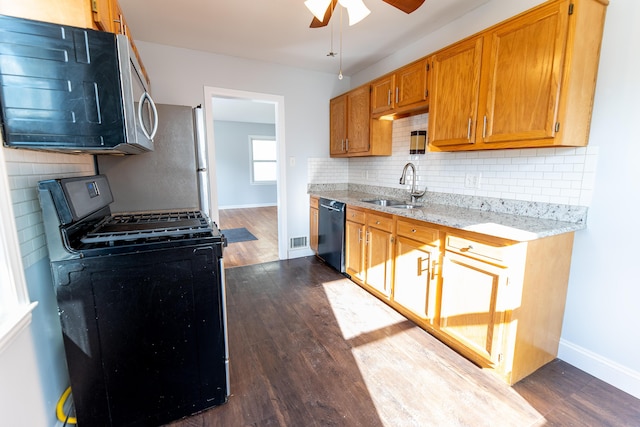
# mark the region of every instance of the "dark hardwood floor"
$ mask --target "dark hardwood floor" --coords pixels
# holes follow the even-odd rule
[[[174,423],[172,427],[201,426],[588,426],[640,426],[640,401],[629,395],[560,360],[554,361],[512,387],[507,386],[489,372],[481,370],[355,284],[312,257],[227,269],[231,392],[228,403]]]
[[[257,239],[251,241],[231,243],[225,248],[224,257],[225,268],[229,268],[268,262],[278,260],[278,240],[277,207],[272,206],[268,207],[225,209],[219,211],[219,226],[222,230],[226,229],[246,227]]]

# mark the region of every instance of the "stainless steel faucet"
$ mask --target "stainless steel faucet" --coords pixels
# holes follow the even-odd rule
[[[410,193],[411,199],[412,204],[418,201],[416,200],[421,197],[425,194],[426,190],[422,191],[416,191],[416,169],[414,163],[407,163],[404,167],[399,182],[402,185],[404,185],[406,181],[406,174],[409,167],[412,169],[413,175],[412,183]]]

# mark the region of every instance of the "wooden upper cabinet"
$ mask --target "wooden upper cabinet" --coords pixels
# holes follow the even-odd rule
[[[346,155],[346,142],[345,144],[347,128],[347,95],[345,94],[330,100],[330,155],[335,156]]]
[[[150,80],[132,36],[121,8],[117,0],[89,0],[91,4],[95,26],[102,31],[118,34],[126,35],[142,69],[142,72],[149,85]]]
[[[368,152],[370,147],[370,113],[369,115],[370,100],[369,85],[364,85],[352,91],[347,94],[347,123],[346,142],[347,152],[351,154],[358,154]]]
[[[130,36],[123,13],[117,0],[90,0],[92,7],[94,20],[97,27],[103,31]]]
[[[483,40],[480,36],[455,45],[432,56],[431,79],[431,92],[429,122],[429,142],[432,147],[468,145],[475,143],[475,127],[478,117],[477,113],[479,98]]]
[[[430,65],[428,59],[425,58],[408,65],[402,68],[396,72],[396,85],[397,89],[396,108],[399,112],[408,111],[405,109],[421,106],[427,106],[428,96],[428,73]]]
[[[555,134],[563,58],[565,53],[567,28],[569,17],[568,11],[562,3],[542,8],[525,16],[507,23],[486,36],[490,52],[490,57],[486,71],[486,101],[480,107],[480,116],[483,120],[482,127],[482,138],[484,143],[496,143],[553,138]]]
[[[391,113],[393,110],[395,104],[394,100],[395,96],[395,74],[391,74],[377,79],[371,83],[371,112],[373,116],[379,116]]]
[[[0,14],[10,16],[47,22],[84,28],[94,28],[91,9],[88,0],[58,0],[54,1],[36,0],[0,0]]]
[[[414,112],[427,111],[428,105],[428,71],[430,66],[428,58],[424,58],[403,67],[390,74],[377,79],[371,83],[371,113],[374,118],[377,118],[388,115],[399,115]]]
[[[111,11],[111,0],[87,0],[91,2],[91,6],[93,13],[93,19],[97,28],[102,31],[114,33],[119,32],[114,29],[112,16]]]
[[[474,38],[466,40],[436,53],[432,62],[429,140],[431,150],[440,151],[566,146],[587,146],[606,6],[608,2],[597,0],[558,0],[547,2],[485,31]],[[479,88],[476,92],[476,82],[465,95],[463,87],[471,80],[470,70],[457,67],[472,67],[471,54],[467,52],[466,61],[460,56],[473,43],[480,43],[481,61]],[[469,108],[475,99],[477,103]]]
[[[372,156],[391,155],[391,143],[392,121],[372,120],[370,112],[370,86],[366,84],[330,100],[330,156],[335,157]]]

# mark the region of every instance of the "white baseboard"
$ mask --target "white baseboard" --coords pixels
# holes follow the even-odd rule
[[[614,386],[615,387],[640,399],[640,372],[636,371],[568,341],[561,339],[560,341],[558,357],[568,363]]]
[[[266,207],[277,206],[277,203],[266,203],[264,204],[254,204],[236,205],[218,206],[218,210],[233,209],[251,208],[262,207]]]

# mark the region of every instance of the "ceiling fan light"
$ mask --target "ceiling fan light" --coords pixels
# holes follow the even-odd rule
[[[304,3],[308,9],[319,21],[323,21],[327,9],[331,3],[331,0],[306,0]]]
[[[349,18],[349,26],[355,25],[369,15],[370,11],[363,2],[362,0],[339,0],[340,4],[347,9],[348,14]]]

